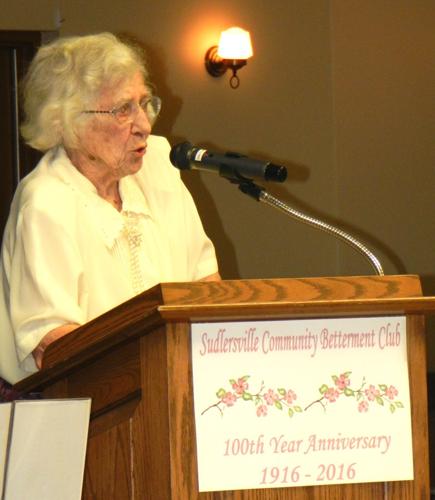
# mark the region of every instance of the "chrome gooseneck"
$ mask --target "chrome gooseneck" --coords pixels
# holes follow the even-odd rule
[[[303,213],[289,206],[285,203],[270,194],[263,188],[257,185],[252,180],[241,178],[237,180],[233,178],[229,181],[238,184],[241,191],[257,200],[267,204],[306,224],[321,230],[338,238],[352,247],[369,260],[375,271],[380,276],[384,276],[384,271],[377,257],[363,244],[345,231],[325,222]]]

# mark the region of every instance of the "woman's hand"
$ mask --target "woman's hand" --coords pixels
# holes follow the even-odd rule
[[[66,324],[52,330],[45,335],[36,348],[32,352],[37,368],[41,369],[42,365],[43,355],[45,351],[49,344],[62,337],[79,327],[81,325],[75,324]]]
[[[222,279],[219,273],[220,272],[217,272],[213,274],[200,279],[199,281],[219,281]]]

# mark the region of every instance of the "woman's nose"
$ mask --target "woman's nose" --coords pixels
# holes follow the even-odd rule
[[[138,106],[134,115],[132,125],[132,131],[135,132],[145,133],[149,134],[151,131],[151,122],[146,112],[142,107]]]

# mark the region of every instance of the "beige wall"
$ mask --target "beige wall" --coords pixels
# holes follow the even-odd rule
[[[434,240],[435,220],[433,202],[435,155],[435,36],[434,31],[435,1],[363,2],[355,0],[333,2],[333,26],[334,80],[336,163],[340,217],[370,234],[389,272],[400,271],[430,275],[434,274]],[[348,258],[343,263],[342,271],[352,273],[358,270],[355,260]]]
[[[164,100],[164,110],[155,132],[167,136],[174,143],[184,139],[217,151],[232,150],[288,165],[289,179],[283,186],[267,185],[270,192],[291,204],[343,226],[365,241],[380,258],[387,273],[420,273],[427,293],[435,294],[434,270],[435,222],[432,205],[435,176],[435,66],[433,58],[435,51],[435,2],[431,0],[378,0],[372,3],[359,0],[188,0],[160,0],[156,2],[133,0],[7,0],[0,0],[0,29],[55,29],[59,18],[64,19],[59,31],[63,35],[107,30],[132,33],[148,48],[149,62],[157,90]],[[371,268],[361,256],[332,239],[242,195],[226,181],[214,175],[193,172],[185,176],[200,209],[209,234],[215,241],[224,278],[246,277],[307,276],[372,273]],[[229,88],[227,76],[215,80],[204,71],[203,59],[206,49],[216,42],[220,29],[236,24],[251,30],[256,55],[240,73],[241,85],[237,91]]]

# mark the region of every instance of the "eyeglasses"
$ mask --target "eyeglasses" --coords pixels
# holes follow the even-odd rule
[[[86,110],[82,113],[89,114],[111,114],[118,122],[123,124],[132,122],[140,107],[144,111],[151,124],[153,124],[157,118],[161,109],[161,99],[156,96],[147,96],[137,103],[133,101],[128,101],[110,110]]]

